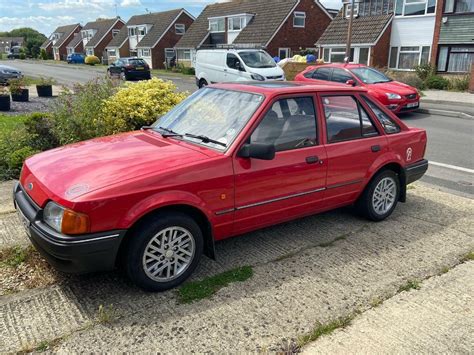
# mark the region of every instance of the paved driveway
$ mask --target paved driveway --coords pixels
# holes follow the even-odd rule
[[[376,300],[391,299],[408,280],[424,280],[458,264],[462,256],[474,249],[473,201],[427,188],[419,184],[409,191],[408,202],[399,206],[391,218],[381,223],[373,223],[356,217],[347,209],[306,218],[228,240],[217,244],[218,262],[204,258],[194,277],[198,279],[242,265],[253,265],[254,276],[245,282],[233,284],[221,290],[211,298],[190,304],[179,304],[175,291],[153,294],[143,292],[135,288],[118,272],[66,278],[62,284],[0,297],[0,341],[3,351],[12,352],[35,346],[44,341],[57,342],[56,350],[70,352],[130,351],[179,352],[249,352],[288,349],[288,344],[312,330],[318,322],[323,324],[338,318],[369,310]],[[107,306],[113,316],[111,324],[97,323],[99,305]],[[10,228],[11,235],[0,237],[18,241],[26,238],[20,229]],[[4,224],[17,223],[7,220],[12,214],[3,214]],[[467,298],[463,305],[468,308],[471,302]],[[463,329],[452,328],[453,333]]]

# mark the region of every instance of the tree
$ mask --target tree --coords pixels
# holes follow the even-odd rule
[[[43,34],[37,31],[32,28],[25,27],[23,28],[14,29],[8,32],[0,32],[0,37],[24,37],[24,44],[25,52],[26,56],[33,57],[37,58],[40,53],[40,47],[47,37]]]

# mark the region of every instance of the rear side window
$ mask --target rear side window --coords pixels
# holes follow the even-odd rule
[[[253,133],[250,139],[252,143],[274,144],[277,151],[283,151],[297,149],[317,145],[317,139],[316,117],[313,99],[312,97],[294,98],[282,99],[274,103]]]
[[[313,75],[313,79],[323,80],[330,81],[331,73],[332,69],[330,68],[320,68],[315,71]]]
[[[367,113],[360,104],[355,97],[347,95],[348,96],[323,96],[323,104],[326,120],[327,134],[328,142],[333,143],[343,141],[358,139],[366,137],[377,136],[378,132]]]
[[[401,130],[397,123],[390,117],[385,113],[375,104],[365,96],[363,96],[364,99],[374,113],[377,118],[383,127],[385,132],[389,134],[399,133]]]

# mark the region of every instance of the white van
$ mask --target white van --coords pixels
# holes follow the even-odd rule
[[[196,85],[200,88],[212,83],[227,82],[252,81],[285,80],[285,75],[283,70],[278,66],[270,55],[265,50],[249,49],[208,49],[197,51],[195,64],[196,80]]]

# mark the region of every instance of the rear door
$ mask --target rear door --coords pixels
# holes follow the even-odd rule
[[[353,201],[357,198],[370,174],[369,170],[378,158],[388,151],[388,142],[386,137],[372,119],[361,103],[359,95],[355,94],[346,94],[336,93],[319,95],[325,132],[324,140],[328,158],[327,187],[326,195],[327,203],[332,207],[345,204]]]

